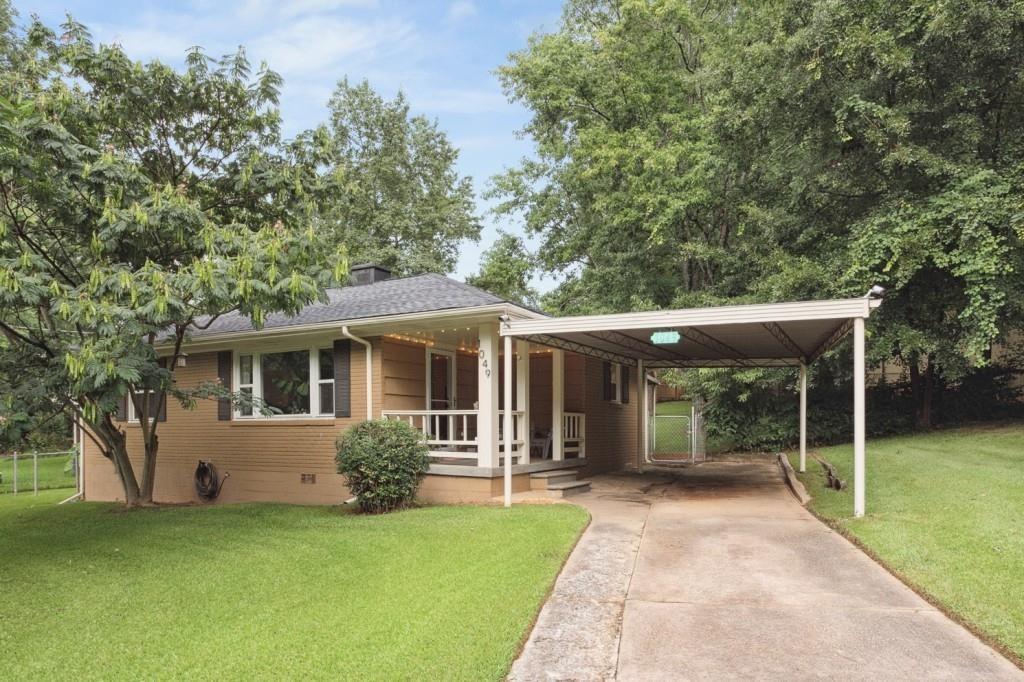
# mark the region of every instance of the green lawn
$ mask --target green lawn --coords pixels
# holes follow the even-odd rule
[[[72,456],[68,454],[56,456],[39,456],[38,461],[38,479],[39,489],[45,489],[74,487],[77,481],[70,466]],[[17,463],[18,489],[19,493],[33,490],[33,462],[30,454],[19,455]],[[2,455],[0,459],[0,494],[12,492],[14,479],[14,458],[8,455]]]
[[[0,668],[5,679],[47,678],[166,679],[190,678],[441,679],[502,679],[567,554],[588,519],[583,509],[570,505],[517,506],[512,509],[468,506],[429,507],[381,516],[364,516],[331,508],[270,505],[165,508],[126,512],[110,504],[88,503],[54,506],[68,491],[0,497]]]
[[[929,434],[867,441],[866,517],[852,519],[852,489],[839,492],[824,489],[821,465],[809,458],[808,472],[801,477],[813,497],[812,509],[861,541],[906,580],[1021,657],[1024,657],[1024,425],[959,429]],[[836,466],[842,477],[852,484],[852,445],[822,449],[821,455]]]

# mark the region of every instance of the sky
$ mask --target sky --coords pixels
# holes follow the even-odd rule
[[[400,90],[406,94],[413,112],[436,120],[460,152],[458,171],[473,178],[484,228],[480,242],[463,244],[455,274],[461,278],[478,270],[481,253],[493,242],[499,229],[522,235],[521,224],[514,219],[494,217],[487,212],[492,204],[481,197],[491,178],[532,152],[530,142],[515,135],[529,119],[524,107],[508,102],[494,73],[511,52],[524,48],[531,33],[557,29],[561,0],[213,0],[159,1],[15,0],[15,7],[24,20],[34,13],[55,27],[69,14],[88,27],[98,42],[121,44],[131,58],[143,61],[155,59],[181,67],[187,49],[199,44],[211,55],[228,54],[243,44],[254,66],[264,60],[284,78],[280,104],[285,134],[291,136],[326,119],[326,103],[337,82],[347,76],[350,81],[368,80],[373,88],[389,99]],[[557,283],[551,279],[536,279],[534,285],[547,291]]]

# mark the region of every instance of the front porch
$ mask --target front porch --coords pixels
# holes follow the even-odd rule
[[[479,426],[480,410],[385,410],[381,411],[383,418],[406,422],[423,433],[430,449],[432,471],[445,472],[454,471],[443,467],[474,468],[500,477],[505,457],[499,456],[496,463],[482,451]],[[529,419],[529,412],[522,409],[512,411],[513,437],[513,471],[540,471],[557,467],[563,462],[582,464],[585,459],[586,414],[579,412],[562,412],[561,447],[554,447],[553,434],[549,429],[531,422],[530,429],[525,426]],[[505,452],[505,436],[503,427],[505,410],[501,409],[493,421],[497,424],[497,444],[499,452]]]
[[[480,478],[502,477],[506,447],[505,364],[496,322],[436,328],[416,325],[380,334],[380,417],[404,422],[422,432],[430,448],[431,474]],[[584,368],[583,359],[559,349],[523,342],[514,345],[511,365],[510,440],[513,474],[528,474],[555,469],[582,467],[587,461],[587,417],[582,393]]]

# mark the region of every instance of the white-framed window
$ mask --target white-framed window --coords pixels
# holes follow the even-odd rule
[[[126,401],[127,405],[127,422],[140,423],[140,415],[137,413],[135,404],[136,400],[149,399],[149,418],[152,419],[156,406],[154,398],[155,394],[154,390],[137,390],[133,392],[134,394],[134,400],[132,395],[129,395]]]
[[[241,419],[334,416],[334,373],[332,348],[308,348],[235,352],[234,357],[234,379],[239,392],[249,396],[258,404],[262,404],[274,410],[274,415],[265,415],[251,405],[242,405],[235,409],[235,417]]]
[[[318,353],[318,372],[317,376],[318,394],[318,415],[333,416],[335,412],[334,399],[335,382],[333,352],[332,348],[319,348]]]
[[[603,399],[616,405],[629,403],[630,379],[630,371],[629,367],[618,363],[606,361],[603,365]]]
[[[239,392],[251,399],[254,394],[253,391],[255,372],[255,363],[253,354],[241,354],[237,356],[237,371]],[[247,403],[240,406],[238,410],[238,416],[253,416],[253,407],[251,403]]]

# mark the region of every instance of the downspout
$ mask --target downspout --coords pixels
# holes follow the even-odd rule
[[[77,472],[77,490],[73,495],[59,502],[58,505],[62,505],[69,502],[84,499],[84,434],[76,413],[73,419],[72,426],[74,456],[76,460],[75,464]]]
[[[367,420],[372,420],[374,415],[373,408],[373,376],[372,367],[373,363],[372,350],[372,346],[370,342],[351,333],[348,326],[344,325],[341,329],[342,333],[346,338],[361,344],[365,347],[366,359],[365,363],[366,367],[366,406],[367,410],[366,417]]]

